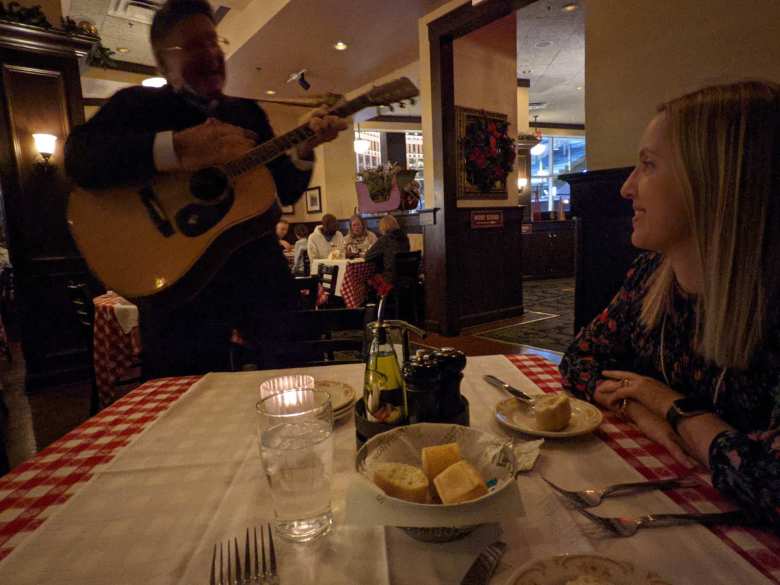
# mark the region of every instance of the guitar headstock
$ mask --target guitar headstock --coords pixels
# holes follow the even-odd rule
[[[373,88],[365,94],[371,105],[378,106],[391,106],[392,103],[399,102],[403,108],[404,100],[409,100],[410,104],[415,104],[413,99],[419,95],[419,90],[408,78],[403,77],[393,81]]]

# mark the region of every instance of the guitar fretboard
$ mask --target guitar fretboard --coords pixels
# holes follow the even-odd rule
[[[309,128],[308,124],[304,124],[286,133],[264,142],[241,157],[224,165],[224,170],[229,176],[234,177],[244,173],[260,165],[266,164],[278,157],[293,147],[304,142],[314,136],[314,132]],[[360,96],[341,105],[330,109],[328,113],[339,117],[347,117],[372,104],[367,96]]]

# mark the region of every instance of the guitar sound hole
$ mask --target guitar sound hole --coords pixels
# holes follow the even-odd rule
[[[215,167],[211,167],[194,172],[190,180],[190,191],[193,196],[202,201],[212,201],[217,199],[223,195],[228,187],[228,178],[222,171]]]

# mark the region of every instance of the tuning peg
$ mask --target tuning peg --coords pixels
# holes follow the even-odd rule
[[[399,102],[399,108],[401,109],[405,109],[406,106],[404,101],[403,100]]]
[[[413,106],[416,104],[416,100],[415,98],[411,98],[408,100],[410,105]]]
[[[395,110],[392,104],[391,104],[387,106],[390,112],[394,112]]]
[[[382,106],[377,106],[376,109],[376,114],[377,116],[381,116],[381,114]]]

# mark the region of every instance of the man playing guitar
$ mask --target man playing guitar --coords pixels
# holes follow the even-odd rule
[[[172,171],[193,171],[230,162],[274,136],[266,115],[255,101],[224,96],[225,61],[216,31],[214,17],[207,0],[169,0],[155,16],[151,29],[151,44],[159,67],[169,84],[161,88],[133,87],[118,91],[90,121],[72,130],[65,148],[65,166],[70,177],[83,188],[100,189],[146,180],[158,173]],[[267,212],[268,231],[230,256],[214,278],[194,298],[184,299],[173,308],[156,303],[153,296],[139,303],[144,369],[146,378],[202,373],[229,369],[230,337],[234,329],[260,349],[259,364],[274,365],[273,342],[289,335],[286,312],[296,307],[298,294],[273,230],[280,211],[275,206]],[[348,125],[344,119],[325,114],[325,109],[315,111],[308,123],[315,136],[268,164],[281,204],[292,205],[308,185],[311,176],[314,146],[334,139]]]

